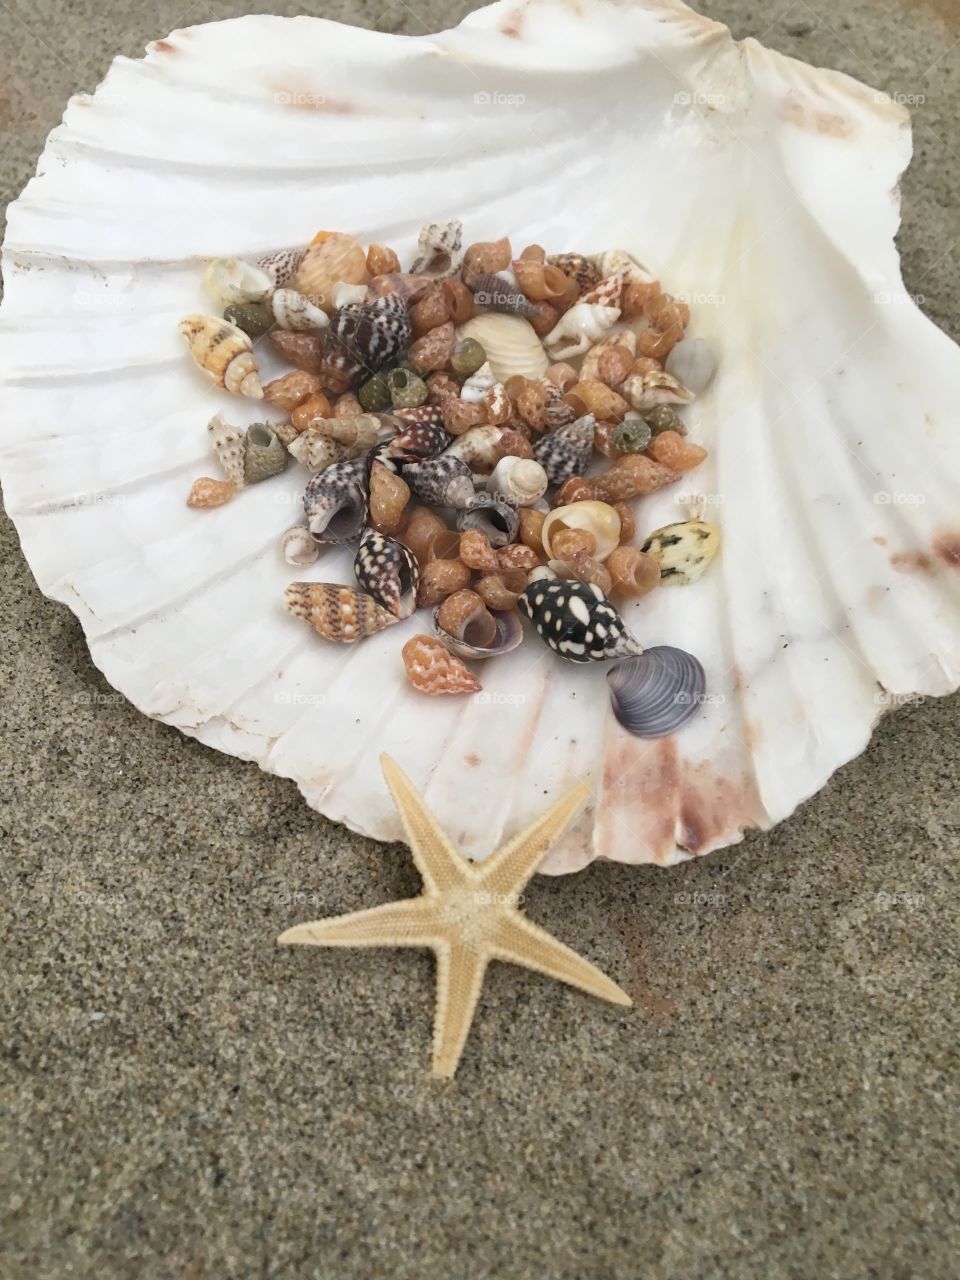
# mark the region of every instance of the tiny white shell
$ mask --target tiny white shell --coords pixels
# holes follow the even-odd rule
[[[287,563],[293,565],[303,567],[313,564],[319,556],[320,547],[305,525],[297,525],[287,530],[281,538],[281,550]]]
[[[461,389],[460,398],[465,401],[472,403],[481,403],[486,395],[497,383],[491,364],[487,361],[469,377],[464,382]]]
[[[271,306],[275,320],[282,329],[296,331],[322,330],[329,325],[329,317],[323,310],[312,303],[305,296],[293,289],[284,288],[275,290],[271,300]]]
[[[650,282],[654,278],[649,270],[624,249],[614,249],[593,255],[588,255],[588,261],[600,271],[601,278],[620,274],[625,284]]]
[[[482,346],[497,381],[506,382],[509,377],[517,375],[536,380],[545,374],[549,365],[549,360],[539,337],[527,320],[519,316],[492,312],[472,317],[458,329],[458,339],[473,338]]]
[[[581,302],[577,303],[566,312],[544,340],[553,360],[561,361],[585,352],[589,346],[604,337],[620,316],[620,308]]]
[[[514,505],[524,507],[533,505],[543,496],[548,486],[547,474],[541,464],[532,459],[512,456],[502,457],[490,474],[486,487],[488,492]]]
[[[333,309],[337,309],[345,305],[363,303],[366,299],[368,290],[366,285],[341,282],[334,285],[332,292]]]
[[[269,274],[260,268],[235,258],[222,257],[213,259],[205,270],[203,278],[204,287],[212,298],[222,306],[257,302],[267,297],[273,289],[273,282]]]

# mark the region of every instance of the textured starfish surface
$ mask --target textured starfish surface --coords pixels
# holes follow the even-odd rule
[[[542,973],[614,1003],[629,1006],[632,999],[598,969],[523,916],[517,907],[521,892],[551,845],[584,803],[590,789],[584,784],[565,796],[481,864],[472,864],[451,843],[397,764],[385,755],[380,763],[399,810],[413,857],[425,885],[421,896],[337,917],[294,926],[279,937],[279,943],[342,947],[430,947],[437,957],[437,996],[433,1051],[433,1073],[448,1078],[455,1073],[478,1001],[486,967],[491,960],[504,960]]]

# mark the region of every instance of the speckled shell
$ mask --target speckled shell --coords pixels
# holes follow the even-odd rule
[[[597,585],[564,579],[532,582],[521,594],[518,603],[519,611],[530,620],[542,641],[559,656],[575,663],[585,663],[639,655],[643,650],[641,645],[629,632],[622,618]]]
[[[307,485],[303,499],[303,503],[311,533],[318,542],[334,544],[353,541],[359,538],[366,524],[368,513],[367,463],[365,458],[338,461],[317,472]]]
[[[416,607],[417,588],[420,575],[419,565],[412,553],[404,544],[373,529],[367,529],[361,538],[354,562],[354,571],[359,584],[371,596],[398,619],[409,617]]]
[[[596,423],[593,414],[588,414],[545,435],[533,447],[535,459],[544,467],[551,485],[559,486],[572,476],[583,475],[591,463]]]
[[[911,150],[907,113],[886,95],[743,41],[674,0],[531,2],[476,10],[453,32],[396,37],[309,18],[254,16],[179,29],[139,59],[118,58],[98,92],[74,97],[7,223],[0,335],[0,469],[6,506],[40,587],[77,613],[96,665],[137,707],[203,742],[296,781],[311,806],[381,840],[403,837],[375,758],[392,753],[469,857],[482,858],[583,778],[593,781],[592,802],[543,865],[549,871],[578,869],[596,856],[666,864],[722,846],[785,817],[867,744],[875,721],[903,694],[942,695],[960,683],[960,431],[960,353],[905,294],[896,251],[897,185]],[[689,334],[710,344],[718,372],[684,416],[710,456],[694,474],[635,503],[639,536],[685,517],[678,499],[700,492],[726,546],[699,582],[622,604],[622,618],[642,641],[685,648],[703,662],[710,699],[675,738],[635,739],[613,717],[603,670],[554,660],[533,638],[483,668],[486,699],[426,697],[405,683],[400,651],[418,624],[408,621],[352,646],[325,644],[285,615],[279,596],[291,571],[277,549],[309,478],[299,465],[207,512],[184,502],[194,477],[215,475],[204,425],[219,410],[241,429],[264,416],[263,404],[225,393],[197,373],[175,328],[182,315],[207,308],[202,272],[209,259],[232,252],[258,263],[328,227],[388,241],[406,266],[415,260],[420,229],[450,212],[463,220],[466,243],[498,239],[591,255],[622,247],[691,307]],[[322,577],[349,583],[356,545],[322,546]],[[288,368],[267,339],[255,348],[265,382]],[[499,89],[526,94],[520,110],[474,99]],[[315,715],[298,695],[324,693]]]

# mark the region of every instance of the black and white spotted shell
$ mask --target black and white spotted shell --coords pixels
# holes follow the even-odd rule
[[[360,375],[367,377],[398,358],[407,350],[412,338],[411,324],[406,304],[397,294],[390,294],[368,303],[348,304],[333,312],[325,343],[327,358],[354,378]]]
[[[420,573],[416,559],[405,545],[373,529],[367,529],[362,536],[355,558],[354,569],[357,580],[367,593],[400,620],[409,617],[415,609]]]
[[[304,506],[310,532],[316,542],[334,544],[352,541],[360,536],[366,524],[369,511],[369,457],[365,455],[355,459],[343,459],[315,473],[307,484],[304,494]]]
[[[558,578],[531,582],[519,596],[518,608],[533,624],[544,643],[566,660],[581,663],[634,656],[643,652],[641,645],[628,631],[622,618],[596,585]]]
[[[575,475],[583,475],[591,462],[593,454],[596,420],[593,414],[587,414],[580,418],[560,426],[544,435],[533,447],[534,459],[544,467],[550,484],[558,487]]]

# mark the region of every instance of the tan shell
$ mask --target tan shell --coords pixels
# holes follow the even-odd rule
[[[586,530],[592,534],[597,545],[593,558],[602,562],[620,543],[621,518],[612,505],[601,501],[587,500],[556,508],[547,515],[540,532],[543,547],[548,559],[554,555],[552,536],[562,529]]]
[[[637,411],[649,411],[661,404],[690,404],[695,398],[694,393],[686,388],[671,375],[662,370],[653,370],[646,373],[631,374],[624,382],[622,388],[623,394]]]
[[[227,423],[221,414],[217,414],[210,421],[207,428],[211,445],[226,476],[237,489],[245,486],[244,465],[244,431]]]
[[[289,453],[298,461],[312,471],[319,471],[346,457],[349,451],[346,446],[332,439],[317,427],[309,427],[298,435],[288,446]]]
[[[252,354],[252,341],[246,333],[222,318],[193,314],[184,318],[179,325],[180,332],[187,340],[193,359],[215,384],[227,390],[256,399],[263,399],[263,393],[256,362]]]
[[[458,339],[473,338],[483,347],[496,381],[506,382],[509,377],[519,375],[536,380],[545,374],[549,364],[542,342],[528,321],[522,317],[491,312],[473,317],[460,327],[457,334]]]
[[[367,278],[366,256],[360,244],[352,235],[336,232],[319,234],[307,249],[293,279],[291,286],[329,314],[334,308],[333,289],[338,283],[357,284],[365,282]]]
[[[339,643],[353,643],[396,623],[398,619],[370,596],[342,584],[301,582],[293,582],[285,589],[284,597],[288,612],[309,622],[320,635]]]

